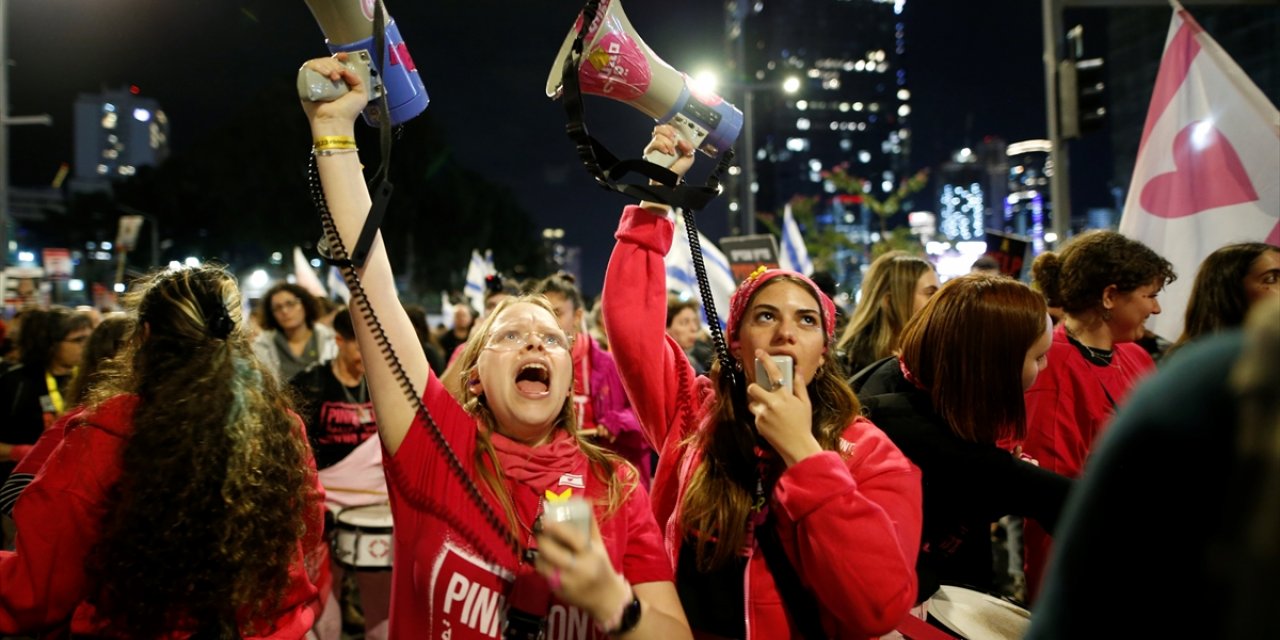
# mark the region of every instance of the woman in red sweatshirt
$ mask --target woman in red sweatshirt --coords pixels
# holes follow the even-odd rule
[[[432,374],[411,323],[398,298],[391,267],[380,235],[360,273],[353,315],[381,437],[394,525],[393,597],[389,626],[392,638],[453,638],[533,637],[544,631],[547,638],[682,638],[690,635],[662,550],[660,534],[636,471],[621,459],[591,445],[576,429],[571,346],[545,297],[507,297],[473,329],[452,370],[461,373],[456,397]],[[354,120],[369,101],[364,85],[335,58],[311,59],[305,66],[350,87],[351,91],[330,103],[303,103],[316,141],[315,162],[324,198],[343,243],[353,247],[371,205],[354,142]],[[574,496],[586,497],[593,506],[590,535],[541,517],[549,504]]]
[[[234,278],[222,268],[205,267],[162,272],[135,286],[127,304],[136,314],[136,327],[123,351],[101,368],[85,408],[63,417],[64,439],[17,502],[13,514],[18,530],[16,552],[0,552],[0,634],[35,634],[135,638],[233,637],[300,638],[311,626],[320,606],[318,594],[328,580],[327,548],[323,545],[323,495],[301,424],[274,380],[253,355]]]
[[[871,638],[894,629],[915,599],[915,560],[921,533],[920,473],[874,425],[859,415],[859,405],[833,358],[834,304],[800,273],[762,269],[742,283],[732,298],[727,333],[735,374],[714,366],[709,378],[696,376],[682,349],[664,333],[666,306],[664,258],[672,243],[673,223],[668,207],[646,203],[625,208],[605,281],[604,302],[607,333],[634,408],[661,456],[653,487],[656,514],[665,527],[667,552],[677,575],[677,587],[694,630],[703,637],[766,638],[807,637]],[[680,156],[671,169],[681,175],[692,165],[692,148],[664,124],[656,128],[649,148]],[[784,387],[772,356],[789,357],[794,365],[793,389]],[[756,379],[755,361],[762,360],[768,379]]]

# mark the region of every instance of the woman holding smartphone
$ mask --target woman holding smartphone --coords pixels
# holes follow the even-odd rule
[[[628,463],[588,443],[576,430],[570,345],[545,297],[507,297],[473,329],[452,370],[460,372],[456,397],[432,373],[413,327],[398,298],[392,270],[380,235],[360,273],[368,307],[378,316],[374,321],[357,303],[353,319],[380,434],[395,529],[390,635],[397,638],[491,638],[519,620],[530,621],[528,638],[544,629],[549,637],[568,637],[570,631],[590,637],[663,638],[690,637],[662,550],[660,534],[645,491]],[[352,90],[330,103],[303,102],[316,142],[315,159],[326,202],[342,240],[349,248],[359,235],[371,203],[354,140],[354,121],[368,101],[367,93],[357,76],[342,64],[339,57],[309,60],[305,66],[334,81],[344,80]],[[571,496],[588,498],[595,513],[584,521],[590,534],[541,514],[556,512],[550,505]],[[521,551],[537,551],[534,563],[508,546],[506,537],[514,538]],[[456,466],[446,465],[447,452],[438,437],[457,455]],[[432,418],[433,425],[406,392],[416,395]],[[394,368],[384,350],[393,350],[403,369]]]
[[[895,628],[915,598],[914,566],[920,531],[921,490],[919,473],[877,427],[859,415],[859,405],[832,357],[835,306],[806,276],[784,270],[759,270],[743,282],[732,297],[727,334],[735,371],[731,376],[718,362],[707,377],[697,376],[680,346],[665,335],[666,302],[664,257],[671,245],[674,227],[669,208],[648,202],[625,208],[605,281],[606,330],[633,406],[661,456],[653,487],[655,512],[665,528],[667,550],[677,574],[677,589],[698,635],[738,638],[826,637],[874,638]],[[693,150],[669,125],[660,125],[647,147],[679,156],[671,169],[681,175],[691,166]],[[792,386],[788,388],[776,358],[791,365]]]

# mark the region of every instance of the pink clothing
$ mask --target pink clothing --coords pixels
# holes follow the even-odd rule
[[[1032,458],[1043,468],[1071,478],[1078,478],[1095,441],[1109,422],[1118,405],[1122,405],[1137,382],[1154,371],[1154,362],[1148,353],[1135,343],[1114,344],[1111,366],[1102,367],[1091,364],[1069,340],[1063,325],[1059,324],[1054,330],[1047,368],[1042,371],[1025,395],[1027,423],[1027,433],[1022,452]],[[1051,548],[1051,538],[1035,522],[1027,522],[1024,532],[1025,565],[1029,600],[1034,602]]]
[[[118,479],[121,450],[132,429],[132,415],[138,401],[136,396],[117,396],[92,413],[71,412],[57,424],[66,433],[61,445],[51,454],[33,483],[27,488],[15,506],[14,519],[19,528],[16,552],[0,551],[0,635],[37,631],[53,634],[68,631],[72,634],[94,635],[104,630],[105,622],[97,618],[94,607],[87,602],[89,584],[83,568],[88,555],[96,543],[107,493]],[[327,547],[323,543],[323,507],[317,502],[315,510],[308,515],[308,531],[300,542],[290,572],[291,582],[277,611],[272,630],[259,638],[298,639],[311,627],[322,606],[317,586],[329,580]],[[169,638],[189,637],[190,631],[174,631]],[[324,495],[318,481],[314,490]]]
[[[498,638],[508,601],[544,591],[543,606],[547,606],[546,582],[518,560],[469,497],[464,484],[452,473],[424,418],[419,414],[394,455],[384,452],[395,530],[391,638]],[[530,528],[539,513],[546,490],[584,495],[596,505],[595,515],[615,570],[633,584],[672,580],[672,572],[664,557],[659,530],[643,487],[637,486],[614,514],[604,515],[607,488],[588,467],[585,453],[573,446],[573,459],[555,462],[557,473],[547,474],[535,469],[542,446],[532,451],[525,465],[516,474],[525,481],[504,478],[520,524],[521,544],[535,546]],[[463,467],[499,518],[498,526],[508,527],[505,513],[476,471],[477,426],[432,374],[427,381],[424,403]],[[553,599],[546,613],[547,638],[604,638],[586,612]],[[617,469],[618,477],[634,479],[625,466]],[[505,455],[512,455],[511,448],[504,445]]]
[[[779,539],[797,573],[818,601],[822,627],[830,638],[877,638],[895,627],[915,602],[915,560],[921,542],[921,474],[877,427],[860,417],[847,426],[838,451],[823,452],[798,462],[781,474],[770,503],[777,516]],[[689,445],[689,436],[702,427],[716,395],[707,377],[697,377],[680,347],[665,334],[666,297],[664,257],[670,248],[674,226],[667,218],[649,214],[638,207],[625,208],[605,282],[605,318],[611,346],[632,403],[651,440],[662,451],[653,485],[654,511],[665,526],[667,552],[672,567],[676,566],[683,538],[679,510],[685,488],[700,459],[700,451]],[[796,635],[758,546],[752,547],[744,579],[748,638],[784,638]]]

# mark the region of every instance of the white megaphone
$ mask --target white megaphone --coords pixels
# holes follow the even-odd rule
[[[699,90],[686,75],[676,70],[657,56],[635,32],[618,0],[602,0],[584,39],[583,53],[578,73],[582,93],[607,97],[630,105],[661,123],[671,123],[680,135],[705,154],[715,157],[732,146],[740,133],[743,122],[742,112],[715,93]],[[563,90],[564,66],[584,21],[581,12],[574,27],[566,37],[548,77],[545,91],[549,97],[559,98]],[[676,160],[675,156],[653,151],[644,159],[668,168]]]
[[[428,105],[429,97],[397,26],[383,5],[385,28],[385,56],[372,56],[375,46],[374,21],[376,7],[380,0],[305,0],[326,37],[326,43],[332,53],[345,52],[349,54],[347,65],[361,77],[369,92],[370,102],[364,113],[367,122],[375,126],[381,121],[380,106],[376,99],[385,91],[390,125],[398,125],[420,114]],[[336,83],[307,69],[302,69],[297,80],[300,97],[313,101],[330,100],[346,92],[346,84],[340,81]]]

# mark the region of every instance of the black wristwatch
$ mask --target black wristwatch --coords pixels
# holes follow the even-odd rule
[[[632,630],[636,627],[640,620],[642,609],[641,602],[638,597],[633,593],[632,599],[623,610],[620,620],[617,627],[606,631],[607,635],[612,636],[616,636],[624,634]]]

